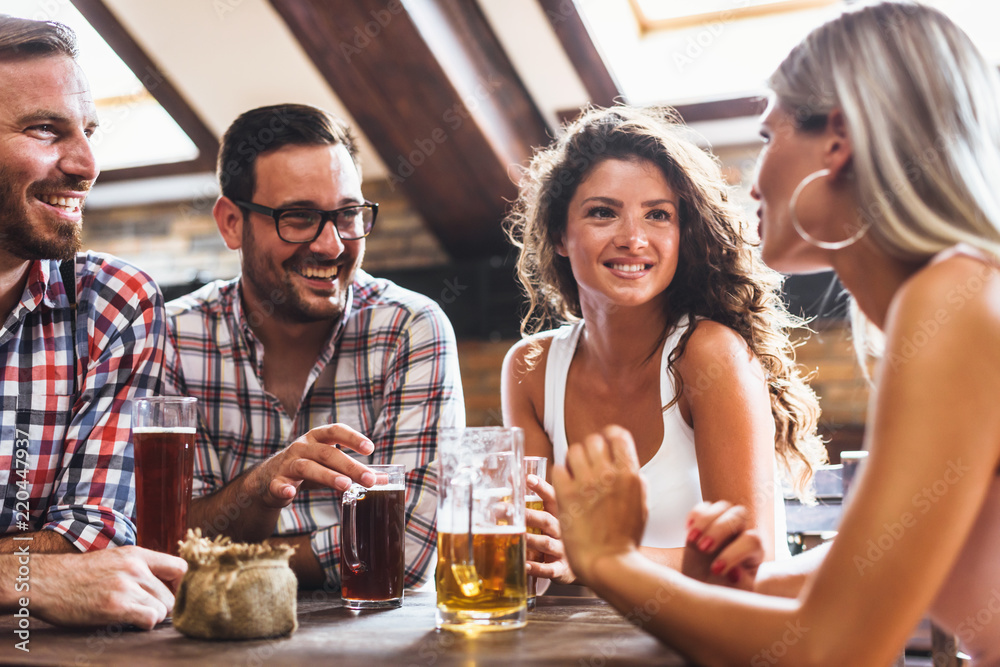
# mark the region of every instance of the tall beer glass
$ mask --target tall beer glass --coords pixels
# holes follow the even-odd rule
[[[156,397],[132,400],[132,426],[135,469],[137,542],[139,546],[174,555],[178,554],[178,544],[184,537],[192,491],[194,451],[196,445],[197,403],[196,398],[176,397]]]
[[[544,481],[546,476],[547,457],[525,456],[524,461],[525,476],[529,475],[535,475]],[[535,608],[538,583],[536,577],[528,575],[527,580],[528,597],[527,602],[527,607],[530,611]],[[543,499],[533,491],[527,490],[526,495],[526,508],[536,510],[544,510]],[[538,561],[542,557],[541,553],[528,550],[527,555],[528,560]],[[528,533],[541,534],[540,530],[532,528],[527,530]]]
[[[404,516],[405,494],[404,477],[405,469],[404,465],[371,465],[371,469],[376,475],[376,484],[369,488],[354,483],[342,496],[341,546],[341,574],[342,598],[349,609],[374,609],[400,607],[403,597],[404,575]]]
[[[443,429],[439,442],[440,466],[438,510],[438,561],[436,573],[437,603],[437,627],[473,634],[483,631],[511,629],[525,626],[526,616],[525,485],[523,469],[523,432],[517,428],[484,427]]]

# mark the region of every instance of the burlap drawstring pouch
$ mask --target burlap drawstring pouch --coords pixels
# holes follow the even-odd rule
[[[185,542],[181,545],[179,555],[187,561],[188,567],[177,592],[173,612],[173,627],[186,636],[204,639],[235,640],[253,639],[289,635],[297,629],[296,611],[297,579],[288,562],[294,548],[284,545],[232,543],[228,537],[216,537],[214,541],[201,537],[200,530],[189,530]]]

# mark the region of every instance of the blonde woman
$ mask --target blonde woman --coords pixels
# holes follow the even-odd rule
[[[1000,585],[1000,413],[995,409],[1000,390],[1000,200],[993,180],[1000,171],[1000,83],[995,67],[985,61],[964,33],[939,11],[916,4],[888,2],[853,10],[814,31],[792,51],[770,80],[774,98],[761,123],[765,143],[753,192],[760,203],[764,259],[782,271],[805,272],[832,267],[853,296],[863,316],[885,334],[866,438],[870,456],[854,487],[838,535],[825,557],[798,575],[777,565],[755,585],[759,591],[780,580],[785,598],[702,584],[644,558],[638,551],[642,502],[633,437],[624,429],[607,429],[570,448],[566,467],[554,470],[562,533],[574,573],[622,610],[658,595],[670,603],[658,605],[646,628],[699,664],[867,665],[890,665],[923,613],[956,635],[978,665],[1000,664],[1000,616],[993,610]],[[741,509],[721,503],[693,514],[692,531],[723,543],[739,531]],[[736,551],[752,554],[749,540]]]

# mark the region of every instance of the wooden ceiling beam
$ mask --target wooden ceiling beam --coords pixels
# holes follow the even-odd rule
[[[540,5],[579,76],[590,98],[592,104],[603,107],[611,106],[617,101],[627,102],[626,97],[596,45],[588,27],[574,0],[538,0]]]
[[[517,195],[509,165],[523,164],[532,156],[532,147],[548,143],[548,128],[476,3],[464,0],[270,0],[388,167],[390,187],[402,189],[453,258],[483,257],[508,250],[500,225],[509,201]]]
[[[707,121],[722,120],[759,116],[766,109],[768,98],[763,95],[720,99],[703,102],[680,104],[671,106],[684,123],[688,124]],[[561,123],[570,122],[580,115],[580,109],[562,109],[557,112],[557,117]]]

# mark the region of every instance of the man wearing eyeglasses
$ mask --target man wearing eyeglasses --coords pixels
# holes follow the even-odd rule
[[[206,534],[253,542],[268,538],[298,547],[291,563],[303,587],[339,586],[340,538],[340,495],[353,481],[370,486],[375,478],[365,464],[404,464],[406,468],[406,586],[421,584],[431,575],[435,540],[436,482],[430,464],[435,459],[438,428],[464,424],[464,408],[453,328],[433,301],[361,271],[366,238],[375,224],[379,205],[363,199],[355,139],[346,125],[320,109],[298,105],[280,105],[252,110],[238,117],[223,136],[217,167],[222,193],[212,212],[227,246],[240,251],[242,276],[228,282],[218,281],[169,304],[165,381],[173,392],[199,398],[199,443],[189,524]]]

